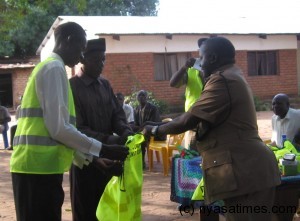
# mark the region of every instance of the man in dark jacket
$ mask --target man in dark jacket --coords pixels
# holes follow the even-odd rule
[[[76,126],[81,132],[102,142],[110,144],[125,144],[128,135],[134,134],[129,126],[128,126],[124,112],[115,96],[109,81],[100,76],[104,67],[106,46],[104,38],[88,41],[87,48],[81,61],[83,65],[75,77],[70,79],[71,88],[73,93],[76,110]],[[107,183],[111,179],[112,175],[108,170],[110,169],[105,160],[103,160],[103,164],[99,171],[99,165],[92,164],[82,169],[73,164],[70,171],[71,191],[71,200],[73,217],[73,221],[97,221],[96,215],[96,211],[99,201]],[[114,133],[118,136],[113,135]]]
[[[161,118],[160,115],[158,108],[153,104],[149,102],[148,101],[148,95],[147,91],[143,90],[140,90],[137,94],[137,99],[140,105],[136,107],[134,111],[134,124],[135,122],[134,129],[136,131],[141,131],[143,128],[144,124],[146,121],[157,122],[161,122]],[[143,163],[143,164],[144,170],[146,166],[145,161],[145,155],[148,144],[148,143],[147,139],[142,145]],[[161,136],[163,137],[157,137],[154,139],[159,140],[165,140],[165,136]]]

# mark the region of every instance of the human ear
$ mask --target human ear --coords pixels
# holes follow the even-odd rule
[[[74,36],[70,35],[67,37],[67,42],[70,43],[74,41]]]
[[[78,44],[78,43],[83,41],[83,39],[75,35],[71,35],[73,34],[69,35],[66,37],[66,41],[69,45],[74,46],[72,45]]]
[[[215,53],[211,53],[213,54],[210,54],[209,58],[210,62],[210,64],[216,63],[217,62],[217,58],[218,58],[216,54]]]
[[[83,54],[81,54],[80,59],[80,63],[84,64],[85,62],[85,56],[84,58]]]

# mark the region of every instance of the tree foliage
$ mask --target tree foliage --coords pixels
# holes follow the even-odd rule
[[[157,12],[156,7],[158,3],[158,0],[47,0],[0,0],[0,33],[1,37],[0,42],[0,57],[8,56],[11,57],[18,57],[22,58],[35,55],[36,50],[56,18],[60,15],[70,15],[117,16],[156,16]]]

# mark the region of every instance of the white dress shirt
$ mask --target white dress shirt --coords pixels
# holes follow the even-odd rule
[[[134,122],[134,112],[133,108],[129,105],[124,103],[123,105],[123,109],[125,113],[127,122],[128,123]]]
[[[75,164],[81,168],[85,165],[92,161],[93,156],[99,156],[100,150],[101,152],[102,143],[94,139],[88,137],[77,130],[76,127],[69,122],[70,117],[68,109],[68,86],[69,82],[67,76],[64,62],[58,54],[52,52],[51,57],[55,57],[57,60],[46,65],[40,70],[36,78],[36,90],[39,102],[43,111],[43,116],[45,125],[48,130],[50,135],[53,139],[62,143],[66,146],[75,150],[76,150],[74,161]]]
[[[285,118],[282,119],[278,116],[274,114],[272,117],[272,136],[271,140],[272,142],[276,142],[277,147],[283,147],[282,142],[282,135],[286,134],[287,140],[288,140],[292,142],[294,138],[294,137],[300,128],[300,110],[292,109],[294,108],[289,108],[289,109],[285,117]]]

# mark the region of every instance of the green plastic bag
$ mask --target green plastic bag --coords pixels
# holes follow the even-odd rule
[[[284,143],[284,147],[280,149],[278,147],[270,146],[272,145],[267,145],[274,153],[276,157],[277,161],[279,161],[279,159],[283,158],[283,156],[287,153],[294,153],[295,155],[299,154],[295,147],[294,146],[290,141],[286,140]]]
[[[270,146],[272,145],[267,145],[273,152],[274,153],[277,160],[279,163],[279,160],[283,158],[285,154],[292,153],[296,155],[296,160],[300,162],[300,154],[292,143],[288,140],[287,139],[284,143],[284,147],[280,149],[278,147]],[[297,170],[299,174],[300,172],[300,163],[298,163],[298,165]],[[282,172],[282,167],[283,166],[279,165],[279,168]]]
[[[193,200],[195,201],[198,200],[196,201],[200,200],[204,200],[204,181],[203,176],[200,181],[193,194],[192,199]]]
[[[124,163],[124,174],[119,177],[114,176],[109,182],[106,186],[99,203],[97,208],[96,215],[99,221],[138,221],[142,220],[141,208],[142,198],[143,169],[142,160],[141,144],[144,140],[144,136],[141,134],[136,134],[133,136],[129,136],[127,140],[126,145],[129,149],[129,154]]]

